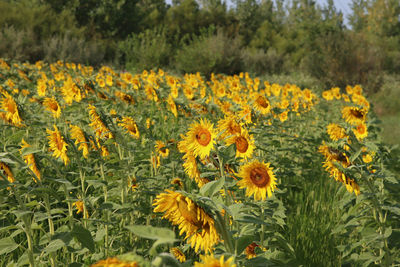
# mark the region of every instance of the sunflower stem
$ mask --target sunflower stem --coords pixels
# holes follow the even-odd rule
[[[106,220],[105,229],[105,240],[104,244],[105,248],[105,256],[108,257],[108,238],[109,240],[108,231],[108,213],[107,209],[104,210],[105,222]],[[103,164],[104,163],[100,164],[100,170],[102,179],[104,182],[106,181],[104,172],[104,168]],[[105,185],[103,186],[104,196],[104,203],[108,202],[107,201],[107,186]]]

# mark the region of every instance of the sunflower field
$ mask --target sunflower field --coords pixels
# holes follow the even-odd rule
[[[261,266],[392,266],[400,263],[400,233],[399,179],[390,167],[397,162],[391,150],[380,141],[378,120],[373,113],[361,87],[357,85],[331,89],[320,92],[290,84],[280,85],[252,77],[247,73],[231,76],[212,74],[209,80],[198,74],[175,76],[161,70],[138,73],[120,72],[104,66],[99,69],[59,61],[53,64],[39,62],[31,64],[0,60],[0,266]]]

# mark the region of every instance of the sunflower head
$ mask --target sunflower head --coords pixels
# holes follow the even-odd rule
[[[246,189],[246,196],[250,196],[254,195],[254,200],[265,200],[267,194],[269,198],[272,196],[272,192],[276,189],[276,178],[269,163],[260,162],[256,160],[242,166],[239,172],[238,176],[243,178],[237,183],[241,189]]]
[[[195,157],[199,156],[202,159],[209,155],[214,146],[216,134],[212,124],[206,119],[201,119],[200,122],[192,124],[185,138],[185,142],[187,145],[188,150],[192,152]]]
[[[236,264],[234,264],[234,258],[232,257],[225,261],[223,254],[220,258],[216,258],[212,255],[202,255],[200,256],[202,263],[198,262],[196,262],[194,263],[194,267],[236,267]]]

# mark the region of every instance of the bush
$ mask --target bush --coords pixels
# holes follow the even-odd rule
[[[243,64],[243,69],[250,73],[257,75],[278,73],[282,72],[283,62],[283,57],[277,53],[277,51],[273,48],[268,49],[267,53],[262,49],[255,49],[247,48],[242,50],[241,57]]]
[[[178,71],[189,73],[199,72],[207,76],[208,76],[212,73],[218,73],[233,74],[242,71],[241,60],[241,43],[239,38],[235,37],[233,38],[229,37],[221,31],[214,32],[212,28],[211,30],[205,31],[199,36],[193,36],[186,44],[184,43],[180,50],[178,50],[176,57],[176,67]]]
[[[331,34],[319,38],[318,42],[319,46],[319,50],[309,54],[301,63],[301,68],[304,69],[312,75],[320,79],[329,87],[338,86],[343,88],[347,85],[353,85],[360,84],[370,93],[378,92],[383,82],[383,55],[378,47],[374,43],[370,41],[361,33],[344,32],[340,35],[336,34]]]
[[[120,42],[118,46],[119,61],[127,67],[125,68],[139,71],[146,69],[161,68],[168,65],[172,56],[172,52],[171,45],[168,43],[165,30],[161,29],[155,29],[151,30],[147,30],[139,34],[134,34],[125,40]]]

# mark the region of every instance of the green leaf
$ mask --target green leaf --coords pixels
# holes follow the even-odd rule
[[[0,240],[0,255],[12,252],[13,251],[18,247],[18,245],[12,238],[8,237],[5,238],[1,239]]]
[[[92,253],[94,252],[95,244],[94,242],[91,234],[90,231],[79,225],[75,225],[71,233],[82,245],[84,247],[89,249]]]
[[[200,193],[201,195],[211,197],[222,188],[225,182],[225,178],[223,177],[219,179],[208,183],[206,184],[200,189]]]
[[[49,253],[54,252],[64,247],[65,245],[65,243],[60,239],[56,239],[51,241],[50,242],[46,247],[44,250],[45,252]]]
[[[256,238],[252,235],[245,235],[247,236],[242,236],[238,239],[237,248],[237,255],[240,255],[247,246],[252,243],[255,239]]]
[[[132,232],[136,235],[140,237],[155,240],[163,239],[166,240],[171,240],[171,242],[175,242],[175,233],[171,230],[170,229],[157,227],[140,225],[134,225],[132,226],[126,226],[125,228]]]

